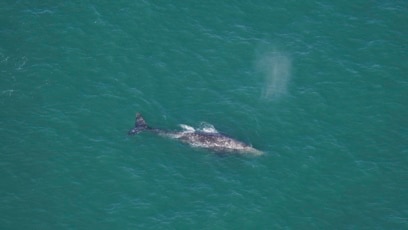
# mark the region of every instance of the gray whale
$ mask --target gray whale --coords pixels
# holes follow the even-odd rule
[[[211,130],[196,130],[190,126],[184,125],[179,125],[184,129],[180,131],[169,131],[161,129],[153,128],[148,126],[141,114],[137,112],[134,128],[130,129],[127,135],[133,135],[137,134],[141,132],[151,132],[163,136],[178,140],[184,143],[186,143],[193,147],[198,147],[212,150],[216,152],[229,153],[235,153],[248,154],[257,156],[263,154],[263,152],[252,147],[252,146],[225,135],[217,132],[215,129]]]

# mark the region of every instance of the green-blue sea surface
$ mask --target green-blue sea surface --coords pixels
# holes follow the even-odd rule
[[[0,7],[0,229],[295,229],[408,229],[408,1],[359,0],[355,1],[219,1],[56,1],[2,0]],[[179,130],[179,123],[195,127],[211,126],[266,153],[262,156],[218,154],[148,133],[128,137],[127,131],[134,126],[135,112],[141,112],[150,126],[171,130]]]

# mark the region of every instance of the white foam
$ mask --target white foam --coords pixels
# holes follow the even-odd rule
[[[218,132],[213,125],[205,122],[202,122],[200,125],[200,126],[199,130],[203,132],[210,133],[218,133]]]
[[[178,125],[185,131],[188,132],[195,132],[195,129],[193,127],[183,124]]]

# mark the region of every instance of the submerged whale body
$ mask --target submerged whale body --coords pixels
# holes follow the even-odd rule
[[[196,130],[192,127],[185,125],[180,125],[183,130],[179,131],[170,131],[154,128],[148,126],[141,114],[137,112],[135,126],[127,133],[130,135],[134,135],[144,131],[150,132],[186,143],[194,147],[206,148],[217,152],[234,153],[238,153],[256,155],[261,155],[264,153],[262,151],[258,150],[247,144],[222,134],[218,133],[215,129],[211,128],[200,130]]]

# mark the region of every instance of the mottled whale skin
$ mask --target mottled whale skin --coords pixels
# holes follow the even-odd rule
[[[194,147],[198,147],[212,150],[216,152],[225,153],[237,153],[253,155],[257,156],[263,154],[263,152],[254,148],[246,143],[239,141],[235,139],[219,133],[215,129],[207,130],[196,130],[190,126],[184,125],[179,125],[184,129],[180,131],[170,131],[154,128],[149,127],[140,113],[136,113],[136,119],[135,126],[128,133],[128,135],[134,135],[144,131],[151,132],[163,136],[178,140],[184,143],[186,143]]]

